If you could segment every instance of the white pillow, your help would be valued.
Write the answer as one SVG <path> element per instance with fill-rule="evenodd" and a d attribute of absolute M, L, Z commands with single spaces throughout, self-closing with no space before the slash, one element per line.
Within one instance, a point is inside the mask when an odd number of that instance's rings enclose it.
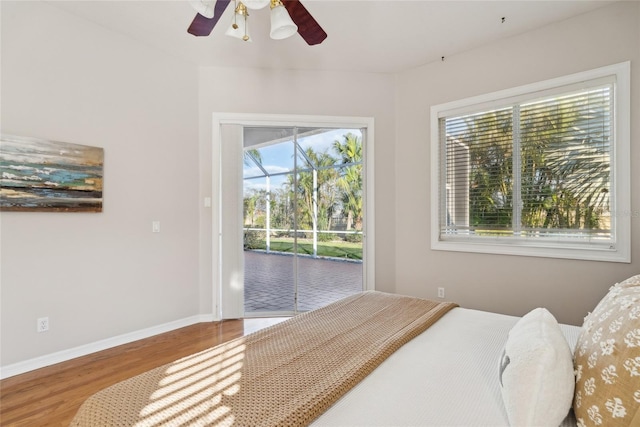
<path fill-rule="evenodd" d="M 502 395 L 510 426 L 547 426 L 558 427 L 566 417 L 572 405 L 575 383 L 572 352 L 554 316 L 545 308 L 537 308 L 522 317 L 509 333 L 503 354 L 500 361 L 500 382 Z"/>

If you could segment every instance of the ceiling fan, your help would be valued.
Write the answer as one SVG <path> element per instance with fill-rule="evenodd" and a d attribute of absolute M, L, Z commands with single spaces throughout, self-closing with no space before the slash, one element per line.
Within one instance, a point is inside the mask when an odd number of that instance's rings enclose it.
<path fill-rule="evenodd" d="M 226 33 L 246 40 L 250 40 L 246 25 L 247 9 L 260 9 L 268 5 L 271 5 L 271 38 L 280 39 L 293 35 L 297 31 L 307 44 L 314 45 L 322 43 L 326 39 L 327 34 L 299 0 L 234 0 L 236 4 L 234 19 L 232 26 Z M 231 0 L 189 0 L 194 9 L 198 12 L 188 29 L 189 33 L 195 36 L 208 36 L 216 25 Z M 243 31 L 237 35 L 234 33 L 238 30 L 237 19 L 243 20 L 245 26 Z"/>

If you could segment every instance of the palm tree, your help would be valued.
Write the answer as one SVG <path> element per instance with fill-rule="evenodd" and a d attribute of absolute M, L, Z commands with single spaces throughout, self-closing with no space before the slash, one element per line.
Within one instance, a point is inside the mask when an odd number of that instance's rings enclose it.
<path fill-rule="evenodd" d="M 510 108 L 462 118 L 463 125 L 452 120 L 448 126 L 460 132 L 452 136 L 469 148 L 471 163 L 469 174 L 469 210 L 470 226 L 483 226 L 496 229 L 515 225 L 512 217 L 514 196 L 522 206 L 520 222 L 523 229 L 558 228 L 596 229 L 602 226 L 600 218 L 609 207 L 610 174 L 609 133 L 610 112 L 607 108 L 606 96 L 599 92 L 607 89 L 596 91 L 568 98 L 551 99 L 546 102 L 520 106 L 520 153 L 513 153 L 513 132 Z M 520 162 L 520 193 L 512 195 L 514 182 L 513 155 L 518 155 Z"/>
<path fill-rule="evenodd" d="M 448 134 L 461 144 L 469 148 L 469 215 L 468 227 L 486 230 L 489 225 L 492 230 L 500 228 L 511 228 L 513 224 L 512 216 L 513 196 L 513 190 L 512 171 L 513 167 L 512 122 L 509 109 L 505 109 L 468 117 L 464 117 L 460 120 L 455 119 L 448 124 Z M 450 160 L 455 162 L 461 160 L 455 157 Z"/>
<path fill-rule="evenodd" d="M 347 230 L 351 230 L 354 225 L 356 230 L 362 230 L 362 215 L 363 211 L 362 200 L 362 191 L 363 187 L 362 172 L 362 143 L 361 138 L 351 133 L 349 133 L 344 136 L 344 142 L 334 141 L 333 148 L 341 158 L 342 164 L 346 164 L 350 165 L 343 168 L 340 177 L 337 182 L 338 186 L 342 191 L 342 198 L 343 206 L 347 213 Z"/>
<path fill-rule="evenodd" d="M 335 190 L 336 186 L 337 174 L 334 167 L 336 160 L 326 152 L 317 153 L 310 146 L 304 152 L 306 167 L 301 166 L 296 181 L 293 174 L 288 176 L 290 188 L 294 189 L 294 197 L 298 197 L 298 212 L 300 220 L 300 225 L 319 230 L 330 230 L 332 217 L 336 206 L 337 195 Z M 317 217 L 314 213 L 317 206 Z M 316 176 L 314 187 L 314 172 Z M 293 184 L 297 181 L 297 187 Z"/>
<path fill-rule="evenodd" d="M 259 164 L 262 164 L 262 159 L 260 151 L 256 149 L 245 149 L 243 153 L 243 161 L 246 166 L 250 166 L 253 162 L 255 162 Z"/>
<path fill-rule="evenodd" d="M 523 108 L 523 149 L 535 146 L 540 163 L 535 173 L 539 181 L 538 215 L 532 215 L 532 226 L 590 229 L 598 228 L 600 214 L 609 208 L 610 167 L 608 122 L 610 113 L 599 90 L 573 98 L 555 100 L 542 107 L 538 106 L 529 111 Z"/>

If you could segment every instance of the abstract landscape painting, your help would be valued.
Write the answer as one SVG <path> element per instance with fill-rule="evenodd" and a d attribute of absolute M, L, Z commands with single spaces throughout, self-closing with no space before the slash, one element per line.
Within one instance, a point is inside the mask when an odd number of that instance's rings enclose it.
<path fill-rule="evenodd" d="M 16 136 L 2 135 L 0 139 L 0 210 L 4 211 L 85 212 L 102 212 L 103 175 L 103 163 L 104 153 L 102 148 Z"/>

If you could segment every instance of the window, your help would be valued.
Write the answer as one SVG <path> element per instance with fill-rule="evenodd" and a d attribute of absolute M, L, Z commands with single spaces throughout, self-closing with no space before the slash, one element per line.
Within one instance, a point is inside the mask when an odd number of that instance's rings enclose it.
<path fill-rule="evenodd" d="M 432 249 L 626 262 L 630 261 L 629 108 L 629 62 L 487 95 L 431 107 L 432 143 Z"/>

